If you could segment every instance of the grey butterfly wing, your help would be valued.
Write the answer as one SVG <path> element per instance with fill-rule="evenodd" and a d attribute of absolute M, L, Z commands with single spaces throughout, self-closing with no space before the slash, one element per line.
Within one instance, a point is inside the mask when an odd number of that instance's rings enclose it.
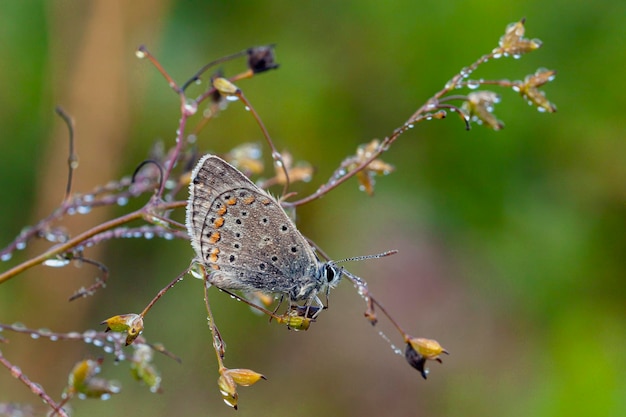
<path fill-rule="evenodd" d="M 202 232 L 205 227 L 205 223 L 212 205 L 219 195 L 233 188 L 233 181 L 242 181 L 238 176 L 233 174 L 228 168 L 226 163 L 217 157 L 210 155 L 205 155 L 197 164 L 192 173 L 189 191 L 189 196 L 186 213 L 186 226 L 194 249 L 199 260 L 203 258 L 201 245 L 202 243 Z M 230 167 L 234 170 L 238 173 L 234 167 Z"/>
<path fill-rule="evenodd" d="M 209 155 L 202 158 L 193 172 L 187 209 L 187 226 L 197 258 L 205 265 L 210 274 L 210 282 L 220 288 L 238 290 L 285 294 L 292 300 L 306 299 L 322 286 L 319 270 L 319 262 L 310 246 L 299 232 L 276 200 L 259 188 L 235 168 L 216 156 Z"/>

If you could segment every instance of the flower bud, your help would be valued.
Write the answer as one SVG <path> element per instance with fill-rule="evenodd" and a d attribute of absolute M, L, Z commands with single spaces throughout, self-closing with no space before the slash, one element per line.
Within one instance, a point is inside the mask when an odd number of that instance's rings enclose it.
<path fill-rule="evenodd" d="M 232 83 L 228 80 L 222 77 L 218 77 L 213 80 L 213 85 L 222 95 L 229 96 L 234 96 L 240 91 L 237 86 Z"/>
<path fill-rule="evenodd" d="M 236 389 L 236 385 L 233 379 L 227 372 L 223 372 L 218 379 L 218 386 L 221 394 L 225 403 L 237 410 L 237 405 L 238 395 Z"/>
<path fill-rule="evenodd" d="M 421 338 L 411 338 L 407 340 L 407 344 L 405 352 L 405 358 L 410 365 L 419 371 L 424 379 L 426 379 L 429 372 L 425 366 L 426 360 L 434 360 L 440 363 L 443 361 L 438 356 L 443 353 L 448 354 L 448 353 L 436 340 Z"/>
<path fill-rule="evenodd" d="M 131 345 L 144 329 L 143 318 L 137 314 L 132 313 L 130 314 L 126 314 L 114 316 L 100 323 L 108 325 L 104 332 L 112 331 L 122 333 L 127 333 L 126 345 Z"/>
<path fill-rule="evenodd" d="M 230 376 L 237 385 L 246 386 L 250 386 L 256 383 L 261 379 L 267 379 L 264 375 L 249 369 L 229 369 L 227 372 L 229 376 Z"/>

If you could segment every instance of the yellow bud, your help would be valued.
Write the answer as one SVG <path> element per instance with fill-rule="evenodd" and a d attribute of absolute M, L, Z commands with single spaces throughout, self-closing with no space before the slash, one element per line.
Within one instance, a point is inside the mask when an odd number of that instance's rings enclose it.
<path fill-rule="evenodd" d="M 549 70 L 544 68 L 540 68 L 533 74 L 527 76 L 524 80 L 524 84 L 534 87 L 538 87 L 543 85 L 555 79 L 556 75 L 556 70 Z"/>
<path fill-rule="evenodd" d="M 265 376 L 252 370 L 248 369 L 230 369 L 225 372 L 232 378 L 232 379 L 237 385 L 246 386 L 250 386 L 256 383 L 261 379 L 266 379 Z"/>
<path fill-rule="evenodd" d="M 221 77 L 213 79 L 213 86 L 223 95 L 231 96 L 236 95 L 239 91 L 238 87 L 226 79 Z"/>
<path fill-rule="evenodd" d="M 65 392 L 70 395 L 78 394 L 81 398 L 105 398 L 113 394 L 119 393 L 121 389 L 118 383 L 100 378 L 95 377 L 100 371 L 100 366 L 103 360 L 100 359 L 96 360 L 84 360 L 76 364 L 70 373 L 68 380 L 68 386 Z"/>
<path fill-rule="evenodd" d="M 503 123 L 496 118 L 492 112 L 495 104 L 499 102 L 500 98 L 498 94 L 490 91 L 478 91 L 468 94 L 467 99 L 463 104 L 463 110 L 470 116 L 472 120 L 482 123 L 495 130 L 499 130 L 504 127 Z"/>
<path fill-rule="evenodd" d="M 296 331 L 303 330 L 307 331 L 311 323 L 315 321 L 315 317 L 319 312 L 320 308 L 311 306 L 293 306 L 281 316 L 277 318 L 277 322 L 281 324 L 286 324 L 288 328 Z"/>
<path fill-rule="evenodd" d="M 300 316 L 296 316 L 288 314 L 277 318 L 277 322 L 281 324 L 285 324 L 290 329 L 298 331 L 302 330 L 306 331 L 310 326 L 311 322 L 315 320 L 310 318 Z"/>
<path fill-rule="evenodd" d="M 443 353 L 449 353 L 435 340 L 423 338 L 411 338 L 408 342 L 418 353 L 424 357 L 429 360 L 437 360 L 439 355 Z"/>
<path fill-rule="evenodd" d="M 419 371 L 424 379 L 426 379 L 428 374 L 428 369 L 424 367 L 427 360 L 434 360 L 440 363 L 442 362 L 439 356 L 442 353 L 449 353 L 436 341 L 431 339 L 419 338 L 407 338 L 406 339 L 407 344 L 405 352 L 405 358 L 410 365 Z"/>
<path fill-rule="evenodd" d="M 100 323 L 108 325 L 104 332 L 111 331 L 121 333 L 127 333 L 126 345 L 130 345 L 140 334 L 144 330 L 143 318 L 137 314 L 132 313 L 130 314 L 126 314 L 114 316 Z"/>
<path fill-rule="evenodd" d="M 236 385 L 232 377 L 226 372 L 222 372 L 218 380 L 218 386 L 221 394 L 225 403 L 233 408 L 237 409 L 237 403 L 238 395 L 236 389 Z"/>
<path fill-rule="evenodd" d="M 99 372 L 99 367 L 103 360 L 99 359 L 100 360 L 84 360 L 76 364 L 70 373 L 69 377 L 68 384 L 73 390 L 77 391 L 81 391 L 82 387 L 84 387 L 87 381 Z"/>
<path fill-rule="evenodd" d="M 530 39 L 524 38 L 525 30 L 524 24 L 526 20 L 522 19 L 521 21 L 513 23 L 507 26 L 505 33 L 500 39 L 498 48 L 494 49 L 493 53 L 497 56 L 503 55 L 508 56 L 508 55 L 518 57 L 523 54 L 530 52 L 539 48 L 542 46 L 542 42 L 537 39 Z"/>
<path fill-rule="evenodd" d="M 135 351 L 132 358 L 130 369 L 132 376 L 137 380 L 144 382 L 149 388 L 151 392 L 160 392 L 161 377 L 158 371 L 151 362 L 153 357 L 153 351 L 148 345 L 138 344 L 135 347 Z"/>

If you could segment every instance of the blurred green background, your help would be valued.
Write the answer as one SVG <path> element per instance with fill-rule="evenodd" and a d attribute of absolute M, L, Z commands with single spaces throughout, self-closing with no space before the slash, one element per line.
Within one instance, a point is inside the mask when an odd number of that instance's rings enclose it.
<path fill-rule="evenodd" d="M 240 388 L 240 416 L 626 416 L 626 162 L 625 122 L 626 3 L 622 1 L 391 1 L 111 1 L 0 1 L 0 188 L 2 195 L 0 243 L 9 243 L 20 230 L 51 212 L 62 199 L 66 174 L 66 129 L 52 111 L 57 103 L 75 118 L 80 163 L 74 189 L 81 192 L 132 172 L 155 140 L 173 141 L 179 115 L 177 98 L 151 64 L 135 58 L 134 49 L 145 43 L 177 81 L 183 81 L 209 60 L 256 45 L 276 43 L 280 69 L 239 84 L 261 115 L 278 147 L 312 163 L 318 170 L 313 182 L 293 187 L 302 195 L 312 192 L 357 145 L 387 135 L 464 66 L 495 47 L 507 24 L 526 16 L 527 36 L 543 40 L 544 47 L 520 60 L 497 60 L 475 73 L 475 77 L 519 79 L 541 67 L 558 70 L 557 79 L 543 89 L 559 111 L 550 115 L 537 112 L 511 91 L 501 91 L 503 100 L 495 112 L 507 127 L 499 133 L 477 126 L 467 133 L 456 117 L 421 124 L 401 138 L 383 158 L 398 170 L 379 180 L 373 199 L 358 191 L 355 180 L 297 211 L 299 228 L 335 259 L 398 248 L 397 256 L 347 265 L 350 270 L 366 278 L 373 292 L 412 335 L 437 339 L 450 353 L 441 365 L 432 362 L 428 382 L 391 350 L 362 317 L 364 305 L 347 282 L 333 292 L 329 309 L 308 332 L 293 333 L 249 312 L 248 308 L 215 291 L 210 301 L 228 347 L 226 366 L 253 368 L 270 378 L 250 388 Z M 110 315 L 140 310 L 155 293 L 187 266 L 193 254 L 186 241 L 114 241 L 89 253 L 111 268 L 110 285 L 89 299 L 66 303 L 71 292 L 94 279 L 92 268 L 34 269 L 2 285 L 0 292 L 0 323 L 23 322 L 30 327 L 65 331 L 90 329 Z M 162 356 L 155 359 L 163 374 L 163 393 L 155 396 L 131 380 L 125 364 L 115 367 L 108 356 L 103 376 L 122 381 L 124 392 L 108 401 L 73 401 L 75 416 L 167 416 L 234 415 L 222 402 L 216 387 L 217 374 L 198 281 L 186 280 L 159 302 L 149 317 L 145 337 L 162 342 L 183 359 L 182 366 Z M 11 343 L 0 345 L 4 355 L 58 399 L 72 365 L 82 358 L 102 355 L 96 348 L 79 343 L 42 341 L 7 333 Z M 236 102 L 210 124 L 198 141 L 204 151 L 225 152 L 240 143 L 263 140 L 252 118 Z M 28 402 L 45 409 L 25 387 L 0 368 L 0 402 Z M 125 210 L 117 207 L 70 219 L 73 234 Z M 9 267 L 45 248 L 36 243 L 2 265 Z M 230 72 L 244 68 L 241 63 L 227 66 Z M 396 334 L 386 331 L 400 345 Z"/>

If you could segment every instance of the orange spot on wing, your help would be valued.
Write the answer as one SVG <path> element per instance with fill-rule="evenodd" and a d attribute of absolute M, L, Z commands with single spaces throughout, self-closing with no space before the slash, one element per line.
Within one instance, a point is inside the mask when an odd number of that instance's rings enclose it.
<path fill-rule="evenodd" d="M 255 201 L 255 197 L 254 196 L 250 196 L 243 199 L 243 203 L 246 205 L 250 205 L 251 204 Z"/>
<path fill-rule="evenodd" d="M 218 242 L 221 238 L 221 234 L 218 232 L 214 232 L 210 235 L 209 239 L 209 243 L 214 244 Z"/>
<path fill-rule="evenodd" d="M 217 211 L 217 214 L 220 216 L 224 216 L 222 215 L 226 214 L 227 210 L 226 206 L 224 206 L 220 207 Z"/>
<path fill-rule="evenodd" d="M 227 206 L 228 205 L 235 205 L 237 203 L 237 199 L 234 197 L 233 197 L 226 201 Z"/>
<path fill-rule="evenodd" d="M 214 227 L 217 228 L 221 228 L 224 223 L 224 218 L 222 217 L 218 217 L 214 222 Z"/>

